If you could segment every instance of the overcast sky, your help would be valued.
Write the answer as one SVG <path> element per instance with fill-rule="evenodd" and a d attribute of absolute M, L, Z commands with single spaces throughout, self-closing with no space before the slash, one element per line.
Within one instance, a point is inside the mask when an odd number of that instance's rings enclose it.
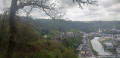
<path fill-rule="evenodd" d="M 69 0 L 62 0 L 64 1 L 61 0 L 60 5 L 62 5 L 64 8 L 61 10 L 65 12 L 63 13 L 67 13 L 66 14 L 63 18 L 67 20 L 78 21 L 92 21 L 99 20 L 108 21 L 115 20 L 120 21 L 120 0 L 99 0 L 99 6 L 83 6 L 83 9 L 79 8 L 79 6 L 78 5 L 73 3 L 72 0 L 71 1 Z M 41 11 L 36 9 L 36 11 L 33 11 L 31 14 L 32 17 L 35 18 L 49 18 L 45 13 Z M 0 14 L 1 12 L 1 11 L 3 4 L 2 0 L 0 0 L 0 7 L 1 5 L 0 10 Z M 23 12 L 19 15 L 25 15 L 25 13 Z"/>

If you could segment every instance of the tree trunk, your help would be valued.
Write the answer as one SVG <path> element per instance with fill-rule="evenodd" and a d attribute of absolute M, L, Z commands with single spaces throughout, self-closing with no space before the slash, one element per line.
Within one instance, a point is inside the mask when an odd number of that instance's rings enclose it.
<path fill-rule="evenodd" d="M 12 0 L 11 3 L 10 12 L 9 17 L 10 31 L 10 36 L 8 40 L 8 44 L 5 56 L 5 58 L 12 58 L 13 50 L 14 52 L 15 44 L 16 44 L 15 41 L 17 30 L 15 22 L 15 17 L 17 4 L 17 0 Z"/>

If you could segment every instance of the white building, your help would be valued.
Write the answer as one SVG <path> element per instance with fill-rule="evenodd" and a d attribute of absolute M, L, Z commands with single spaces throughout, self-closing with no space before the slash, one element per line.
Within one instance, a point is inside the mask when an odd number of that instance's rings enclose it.
<path fill-rule="evenodd" d="M 120 53 L 120 48 L 116 48 L 117 53 Z"/>
<path fill-rule="evenodd" d="M 112 49 L 113 48 L 113 44 L 111 43 L 104 43 L 107 49 Z"/>

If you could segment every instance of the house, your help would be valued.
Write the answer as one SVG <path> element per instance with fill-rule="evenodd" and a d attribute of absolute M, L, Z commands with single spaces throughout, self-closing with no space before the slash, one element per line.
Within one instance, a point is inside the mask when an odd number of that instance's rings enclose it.
<path fill-rule="evenodd" d="M 120 41 L 120 34 L 114 36 L 117 38 L 114 40 Z"/>
<path fill-rule="evenodd" d="M 101 38 L 102 37 L 107 38 L 113 38 L 113 35 L 111 34 L 102 34 Z"/>
<path fill-rule="evenodd" d="M 116 48 L 120 45 L 116 42 L 118 41 L 113 40 L 112 43 L 114 48 Z"/>
<path fill-rule="evenodd" d="M 74 33 L 72 32 L 67 32 L 66 35 L 68 37 L 74 37 Z"/>
<path fill-rule="evenodd" d="M 120 41 L 120 38 L 117 38 L 118 41 Z"/>
<path fill-rule="evenodd" d="M 117 53 L 120 53 L 120 48 L 116 48 Z"/>
<path fill-rule="evenodd" d="M 72 38 L 77 36 L 77 33 L 71 32 L 62 32 L 58 34 L 55 34 L 52 38 L 53 40 L 60 41 L 67 38 Z"/>
<path fill-rule="evenodd" d="M 107 49 L 113 49 L 113 44 L 108 42 L 106 43 L 104 43 Z"/>

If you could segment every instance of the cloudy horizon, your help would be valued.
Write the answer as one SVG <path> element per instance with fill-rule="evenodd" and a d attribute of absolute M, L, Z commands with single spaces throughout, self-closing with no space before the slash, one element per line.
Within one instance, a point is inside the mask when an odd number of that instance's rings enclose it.
<path fill-rule="evenodd" d="M 82 9 L 76 4 L 71 1 L 73 0 L 69 1 L 71 0 L 62 0 L 60 4 L 65 7 L 61 10 L 66 14 L 63 18 L 63 19 L 75 21 L 97 21 L 95 20 L 99 21 L 97 20 L 108 21 L 120 21 L 120 0 L 99 0 L 98 6 L 83 6 L 83 9 Z M 43 11 L 38 10 L 38 11 L 32 11 L 31 15 L 30 16 L 34 18 L 50 18 L 50 17 L 46 15 Z M 24 12 L 20 15 L 25 16 L 25 13 Z M 3 3 L 1 1 L 3 0 L 0 0 L 1 4 L 0 5 L 1 7 Z M 0 8 L 1 10 L 2 8 L 3 7 Z M 39 13 L 37 12 L 39 11 Z"/>

